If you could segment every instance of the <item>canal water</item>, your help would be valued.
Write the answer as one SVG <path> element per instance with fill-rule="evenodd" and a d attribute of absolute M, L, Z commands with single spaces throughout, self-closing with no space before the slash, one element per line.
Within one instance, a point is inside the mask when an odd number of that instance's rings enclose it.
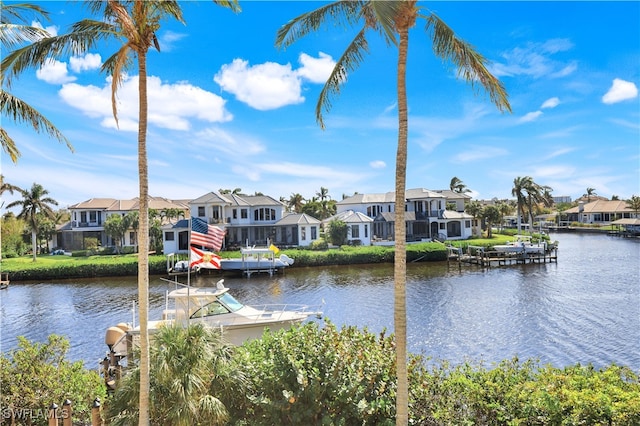
<path fill-rule="evenodd" d="M 640 240 L 590 234 L 558 233 L 550 236 L 559 242 L 558 263 L 515 265 L 486 268 L 442 262 L 408 264 L 407 287 L 408 342 L 410 352 L 423 354 L 435 360 L 445 359 L 457 364 L 467 360 L 489 364 L 517 356 L 521 359 L 533 358 L 558 367 L 580 363 L 601 367 L 614 363 L 640 371 Z M 83 361 L 92 369 L 107 352 L 103 334 L 107 328 L 121 322 L 132 322 L 132 306 L 137 296 L 136 278 L 97 279 L 32 283 L 13 283 L 9 289 L 0 291 L 0 349 L 5 352 L 17 347 L 17 336 L 22 335 L 33 341 L 45 342 L 50 333 L 66 335 L 72 344 L 67 359 Z M 376 264 L 345 267 L 293 268 L 273 277 L 254 275 L 250 278 L 225 278 L 225 284 L 237 299 L 247 304 L 286 303 L 324 304 L 324 316 L 338 326 L 353 325 L 375 332 L 393 332 L 393 264 Z M 164 308 L 166 291 L 174 288 L 157 277 L 152 277 L 150 287 L 150 319 L 158 318 Z M 219 277 L 201 276 L 192 280 L 195 285 L 214 285 Z"/>

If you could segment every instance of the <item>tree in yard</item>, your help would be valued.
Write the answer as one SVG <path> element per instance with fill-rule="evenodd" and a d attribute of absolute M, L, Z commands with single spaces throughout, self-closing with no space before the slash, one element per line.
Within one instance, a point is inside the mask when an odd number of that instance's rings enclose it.
<path fill-rule="evenodd" d="M 487 227 L 487 238 L 492 238 L 492 229 L 494 224 L 500 223 L 501 218 L 501 214 L 499 208 L 494 205 L 487 205 L 482 211 L 482 215 L 486 221 Z"/>
<path fill-rule="evenodd" d="M 586 195 L 587 199 L 587 203 L 591 201 L 591 197 L 597 195 L 596 192 L 595 188 L 589 187 L 587 188 L 586 189 L 586 193 L 583 195 Z"/>
<path fill-rule="evenodd" d="M 512 207 L 508 202 L 504 202 L 502 201 L 497 204 L 498 209 L 500 213 L 500 226 L 501 228 L 504 222 L 504 217 L 512 213 L 513 208 Z"/>
<path fill-rule="evenodd" d="M 0 1 L 0 43 L 3 53 L 18 47 L 26 43 L 37 41 L 45 37 L 49 37 L 49 33 L 41 28 L 27 24 L 29 15 L 36 19 L 48 20 L 48 12 L 35 4 L 21 3 L 6 4 Z M 11 78 L 5 78 L 5 65 L 0 67 L 0 108 L 2 115 L 9 118 L 16 123 L 27 122 L 36 132 L 44 132 L 66 144 L 73 153 L 73 147 L 60 131 L 45 117 L 29 104 L 13 95 L 8 91 L 11 85 Z M 0 143 L 13 162 L 16 163 L 21 154 L 13 139 L 4 128 L 0 127 Z"/>
<path fill-rule="evenodd" d="M 37 242 L 37 234 L 39 226 L 40 213 L 53 220 L 55 215 L 51 205 L 58 205 L 57 201 L 48 196 L 49 192 L 43 188 L 41 184 L 34 183 L 29 191 L 23 190 L 20 191 L 23 197 L 23 200 L 17 200 L 7 205 L 7 208 L 21 206 L 21 211 L 16 218 L 20 219 L 24 219 L 31 231 L 32 239 L 33 261 L 36 262 Z"/>
<path fill-rule="evenodd" d="M 450 182 L 450 186 L 449 187 L 451 191 L 458 193 L 466 193 L 471 192 L 463 182 L 459 178 L 454 176 L 451 180 Z"/>
<path fill-rule="evenodd" d="M 633 196 L 628 200 L 626 200 L 626 202 L 627 206 L 633 210 L 636 218 L 638 218 L 638 216 L 640 209 L 640 196 L 635 195 L 631 195 Z"/>
<path fill-rule="evenodd" d="M 13 52 L 2 60 L 2 68 L 15 76 L 27 68 L 41 66 L 52 57 L 56 58 L 70 54 L 80 54 L 92 48 L 98 41 L 115 38 L 122 42 L 120 49 L 103 63 L 102 70 L 111 76 L 112 108 L 114 119 L 118 123 L 116 95 L 129 67 L 137 64 L 138 80 L 138 156 L 139 192 L 138 275 L 139 320 L 140 328 L 140 395 L 139 425 L 148 426 L 149 382 L 148 288 L 149 280 L 149 206 L 147 149 L 146 145 L 148 117 L 147 82 L 147 54 L 152 47 L 161 50 L 156 35 L 164 19 L 171 18 L 184 23 L 182 11 L 178 2 L 173 0 L 157 1 L 127 1 L 109 0 L 107 1 L 86 1 L 89 11 L 100 16 L 100 20 L 86 19 L 73 24 L 68 34 L 45 38 Z M 238 11 L 239 7 L 236 0 L 214 0 L 215 4 Z"/>
<path fill-rule="evenodd" d="M 388 1 L 363 0 L 359 1 L 340 1 L 321 5 L 318 9 L 303 14 L 293 19 L 279 29 L 276 39 L 276 46 L 285 48 L 312 31 L 316 31 L 326 23 L 341 27 L 359 26 L 359 30 L 337 62 L 321 92 L 316 107 L 316 121 L 324 129 L 323 110 L 330 110 L 332 96 L 340 93 L 340 87 L 346 80 L 347 74 L 358 67 L 368 49 L 367 34 L 371 33 L 382 36 L 387 43 L 398 48 L 398 60 L 396 69 L 398 117 L 398 135 L 396 159 L 395 200 L 394 315 L 394 332 L 397 340 L 396 353 L 398 382 L 396 424 L 406 425 L 408 421 L 408 395 L 406 329 L 406 244 L 405 203 L 408 121 L 406 82 L 407 55 L 409 48 L 409 30 L 413 28 L 417 19 L 425 19 L 427 32 L 431 39 L 435 55 L 454 64 L 460 77 L 474 85 L 479 82 L 488 92 L 491 100 L 501 110 L 510 110 L 506 92 L 502 84 L 486 68 L 486 60 L 467 43 L 459 38 L 439 17 L 432 13 L 423 14 L 423 8 L 417 6 L 416 0 Z"/>
<path fill-rule="evenodd" d="M 116 254 L 119 254 L 124 241 L 124 237 L 126 230 L 122 216 L 119 214 L 110 214 L 104 223 L 104 230 L 107 236 L 111 237 L 114 242 L 116 250 Z"/>
<path fill-rule="evenodd" d="M 518 233 L 521 229 L 521 218 L 528 212 L 529 222 L 530 226 L 532 226 L 533 216 L 533 210 L 534 206 L 541 203 L 548 206 L 552 201 L 551 197 L 546 197 L 545 194 L 550 194 L 551 188 L 546 186 L 542 186 L 534 182 L 530 176 L 526 176 L 524 177 L 518 177 L 514 179 L 514 185 L 512 189 L 512 195 L 516 197 L 517 207 L 517 221 Z"/>
<path fill-rule="evenodd" d="M 472 216 L 475 223 L 479 217 L 480 219 L 483 208 L 483 206 L 478 200 L 474 200 L 470 202 L 465 206 L 465 211 Z M 473 227 L 474 230 L 479 228 L 479 236 L 483 235 L 482 234 L 482 229 L 481 224 L 478 224 L 478 227 Z M 474 235 L 476 234 L 474 231 Z"/>
<path fill-rule="evenodd" d="M 3 175 L 0 175 L 0 196 L 6 192 L 13 194 L 15 190 L 16 191 L 21 191 L 21 188 L 18 187 L 7 182 L 5 182 L 4 177 Z"/>

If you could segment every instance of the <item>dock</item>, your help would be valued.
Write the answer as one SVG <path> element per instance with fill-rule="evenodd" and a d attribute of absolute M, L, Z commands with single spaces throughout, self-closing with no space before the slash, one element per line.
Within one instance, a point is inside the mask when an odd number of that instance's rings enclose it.
<path fill-rule="evenodd" d="M 447 263 L 456 262 L 461 265 L 463 264 L 476 265 L 484 267 L 513 265 L 518 264 L 543 263 L 557 263 L 557 245 L 552 244 L 543 252 L 535 252 L 531 253 L 521 252 L 500 252 L 492 250 L 488 250 L 484 247 L 470 245 L 464 248 L 449 246 L 447 248 L 448 252 L 447 259 Z"/>
<path fill-rule="evenodd" d="M 10 282 L 8 274 L 0 274 L 0 289 L 5 289 L 9 287 Z"/>

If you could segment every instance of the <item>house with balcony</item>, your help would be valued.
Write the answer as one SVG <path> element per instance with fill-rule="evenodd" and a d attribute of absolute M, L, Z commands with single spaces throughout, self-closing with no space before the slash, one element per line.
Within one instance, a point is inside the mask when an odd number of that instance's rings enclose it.
<path fill-rule="evenodd" d="M 306 214 L 296 214 L 287 212 L 285 204 L 269 196 L 260 195 L 225 194 L 217 192 L 209 192 L 189 202 L 189 210 L 192 217 L 197 217 L 205 221 L 210 225 L 220 226 L 226 232 L 223 248 L 234 248 L 257 245 L 264 246 L 272 243 L 279 247 L 290 247 L 307 246 L 320 238 L 320 221 Z M 187 219 L 174 224 L 163 225 L 163 244 L 165 253 L 187 253 L 189 246 L 189 223 Z"/>
<path fill-rule="evenodd" d="M 472 231 L 471 226 L 472 216 L 464 212 L 465 199 L 470 196 L 463 194 L 455 193 L 455 198 L 449 199 L 444 191 L 432 191 L 422 188 L 405 190 L 405 221 L 407 242 L 437 239 L 466 239 L 470 237 Z M 373 194 L 356 194 L 336 203 L 338 214 L 350 210 L 362 213 L 373 219 L 372 239 L 374 243 L 378 241 L 393 241 L 395 236 L 394 228 L 395 216 L 395 192 Z"/>
<path fill-rule="evenodd" d="M 67 251 L 81 250 L 86 248 L 87 239 L 95 239 L 100 247 L 116 246 L 114 240 L 104 231 L 104 225 L 110 215 L 124 216 L 131 212 L 139 212 L 139 198 L 123 200 L 108 198 L 93 198 L 67 207 L 72 219 L 57 230 L 55 246 Z M 185 215 L 189 209 L 184 200 L 171 200 L 160 197 L 149 197 L 149 208 L 158 211 L 170 209 L 183 210 Z M 137 235 L 135 229 L 129 229 L 125 235 L 124 240 L 124 246 L 137 246 Z"/>

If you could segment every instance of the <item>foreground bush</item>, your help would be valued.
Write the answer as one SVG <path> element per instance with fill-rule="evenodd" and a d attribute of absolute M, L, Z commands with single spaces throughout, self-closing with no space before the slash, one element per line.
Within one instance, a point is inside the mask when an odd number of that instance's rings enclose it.
<path fill-rule="evenodd" d="M 90 424 L 92 403 L 97 396 L 104 400 L 106 391 L 103 381 L 95 371 L 86 370 L 82 362 L 69 362 L 65 358 L 70 343 L 64 337 L 51 334 L 47 343 L 31 343 L 23 337 L 18 337 L 18 348 L 2 355 L 0 359 L 0 406 L 3 410 L 0 414 L 0 423 L 17 424 L 48 425 L 48 409 L 54 402 L 61 410 L 66 399 L 71 401 L 74 424 Z M 64 417 L 67 413 L 59 413 Z"/>
<path fill-rule="evenodd" d="M 303 326 L 275 333 L 267 333 L 263 339 L 250 342 L 238 349 L 237 362 L 244 366 L 247 377 L 250 381 L 252 392 L 241 406 L 236 406 L 234 412 L 238 420 L 252 425 L 274 425 L 278 424 L 301 425 L 346 425 L 369 424 L 376 425 L 395 424 L 395 356 L 393 340 L 383 334 L 377 335 L 351 327 L 343 327 L 340 331 L 330 322 L 321 328 L 315 323 L 308 323 Z"/>

